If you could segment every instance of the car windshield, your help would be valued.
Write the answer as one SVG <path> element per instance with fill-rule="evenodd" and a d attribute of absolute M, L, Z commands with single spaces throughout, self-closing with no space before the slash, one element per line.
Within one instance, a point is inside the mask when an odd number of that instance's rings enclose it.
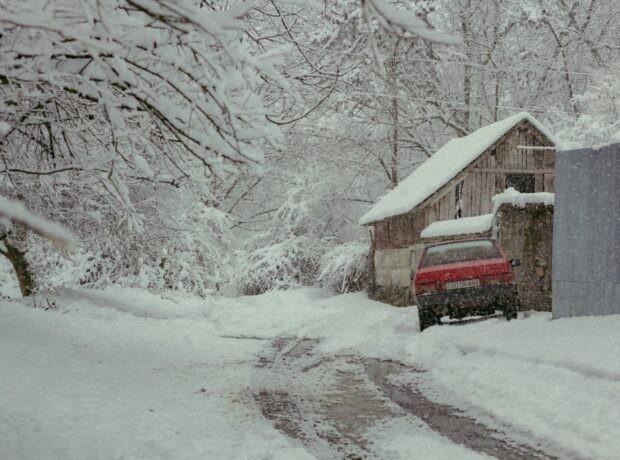
<path fill-rule="evenodd" d="M 421 263 L 421 267 L 426 267 L 454 263 L 484 259 L 493 259 L 500 258 L 501 254 L 491 240 L 479 240 L 475 241 L 466 241 L 443 244 L 429 247 L 426 251 Z"/>

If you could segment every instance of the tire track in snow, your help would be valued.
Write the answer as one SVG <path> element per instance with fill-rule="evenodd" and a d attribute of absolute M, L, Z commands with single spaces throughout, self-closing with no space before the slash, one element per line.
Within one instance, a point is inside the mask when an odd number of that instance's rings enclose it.
<path fill-rule="evenodd" d="M 365 359 L 366 369 L 370 379 L 395 403 L 401 407 L 407 412 L 421 419 L 433 430 L 455 443 L 460 444 L 472 450 L 479 452 L 504 460 L 533 459 L 557 459 L 557 457 L 530 446 L 512 440 L 509 435 L 497 429 L 491 428 L 469 416 L 453 406 L 436 403 L 428 399 L 418 389 L 409 387 L 405 388 L 390 382 L 389 376 L 395 376 L 404 371 L 413 372 L 421 372 L 398 362 L 369 359 Z"/>
<path fill-rule="evenodd" d="M 407 414 L 421 420 L 431 429 L 454 443 L 499 459 L 554 459 L 558 457 L 531 446 L 514 441 L 508 433 L 487 426 L 454 407 L 433 402 L 415 388 L 398 386 L 388 379 L 402 372 L 422 372 L 401 363 L 348 356 L 327 356 L 314 352 L 319 340 L 308 339 L 280 338 L 273 341 L 271 349 L 260 358 L 257 367 L 266 372 L 263 377 L 267 382 L 271 376 L 280 381 L 280 387 L 271 387 L 268 383 L 254 395 L 263 415 L 280 431 L 300 443 L 317 458 L 376 458 L 372 441 L 366 437 L 366 431 L 379 422 Z"/>

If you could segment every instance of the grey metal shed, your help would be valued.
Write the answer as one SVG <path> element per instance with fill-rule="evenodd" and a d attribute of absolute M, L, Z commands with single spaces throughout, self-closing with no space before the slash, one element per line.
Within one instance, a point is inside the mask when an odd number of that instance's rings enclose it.
<path fill-rule="evenodd" d="M 553 235 L 553 318 L 577 316 L 620 314 L 620 273 L 618 260 L 620 235 L 619 231 L 620 209 L 620 144 L 613 144 L 597 150 L 586 149 L 558 152 L 556 157 L 554 230 Z"/>

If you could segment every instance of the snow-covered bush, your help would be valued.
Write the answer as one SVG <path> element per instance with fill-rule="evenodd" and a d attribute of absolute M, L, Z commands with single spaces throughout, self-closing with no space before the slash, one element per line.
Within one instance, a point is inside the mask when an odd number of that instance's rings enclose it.
<path fill-rule="evenodd" d="M 297 179 L 286 194 L 284 200 L 275 213 L 268 228 L 246 242 L 243 248 L 237 252 L 234 266 L 235 272 L 223 290 L 226 294 L 238 295 L 243 294 L 256 294 L 275 289 L 288 289 L 315 284 L 319 273 L 319 261 L 324 252 L 333 246 L 333 239 L 325 229 L 325 223 L 321 216 L 319 205 L 322 199 L 321 184 L 312 177 L 305 176 Z"/>
<path fill-rule="evenodd" d="M 237 259 L 236 272 L 228 286 L 227 292 L 236 294 L 253 295 L 276 289 L 288 289 L 311 285 L 315 283 L 319 267 L 319 261 L 324 248 L 320 240 L 304 236 L 299 236 L 256 249 L 243 255 Z"/>
<path fill-rule="evenodd" d="M 364 241 L 355 241 L 338 245 L 329 250 L 321 257 L 320 264 L 320 270 L 318 280 L 322 286 L 336 293 L 343 293 L 363 290 L 367 281 L 368 271 L 367 260 L 370 246 L 368 242 Z"/>
<path fill-rule="evenodd" d="M 202 203 L 193 190 L 181 189 L 167 189 L 167 194 L 157 196 L 157 200 L 146 200 L 140 195 L 146 191 L 134 190 L 132 198 L 136 203 L 136 216 L 139 220 L 139 225 L 129 225 L 114 214 L 97 216 L 97 221 L 88 222 L 87 215 L 76 205 L 72 225 L 78 237 L 75 250 L 67 256 L 62 255 L 36 235 L 30 234 L 26 243 L 28 259 L 39 289 L 51 289 L 62 286 L 80 285 L 94 287 L 103 287 L 113 284 L 129 287 L 139 287 L 153 291 L 176 290 L 202 295 L 217 289 L 230 270 L 230 221 L 228 215 Z"/>

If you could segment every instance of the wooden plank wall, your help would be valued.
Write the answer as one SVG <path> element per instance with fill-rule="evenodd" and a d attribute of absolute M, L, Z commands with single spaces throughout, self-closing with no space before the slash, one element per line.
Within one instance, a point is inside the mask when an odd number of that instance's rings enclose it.
<path fill-rule="evenodd" d="M 376 249 L 402 248 L 410 246 L 418 242 L 420 233 L 425 227 L 424 209 L 417 209 L 412 212 L 389 218 L 374 224 L 374 234 Z"/>
<path fill-rule="evenodd" d="M 555 152 L 550 150 L 521 149 L 517 146 L 528 146 L 551 147 L 551 143 L 529 123 L 525 123 L 510 131 L 494 146 L 486 152 L 453 181 L 436 193 L 436 199 L 427 205 L 425 215 L 427 225 L 437 220 L 451 219 L 456 217 L 455 198 L 455 186 L 463 180 L 462 205 L 462 217 L 475 216 L 491 212 L 493 208 L 492 196 L 506 189 L 506 175 L 512 173 L 533 173 L 535 178 L 535 191 L 546 191 L 553 192 Z"/>
<path fill-rule="evenodd" d="M 535 178 L 535 191 L 554 192 L 554 182 L 555 150 L 538 150 L 517 148 L 521 146 L 553 147 L 552 143 L 529 122 L 523 122 L 507 133 L 461 173 L 430 197 L 420 206 L 409 213 L 389 218 L 374 224 L 377 249 L 396 248 L 411 246 L 419 241 L 420 232 L 432 222 L 456 218 L 455 186 L 463 181 L 462 198 L 462 217 L 475 216 L 492 212 L 493 208 L 492 196 L 506 189 L 506 175 L 512 173 L 533 173 Z"/>

